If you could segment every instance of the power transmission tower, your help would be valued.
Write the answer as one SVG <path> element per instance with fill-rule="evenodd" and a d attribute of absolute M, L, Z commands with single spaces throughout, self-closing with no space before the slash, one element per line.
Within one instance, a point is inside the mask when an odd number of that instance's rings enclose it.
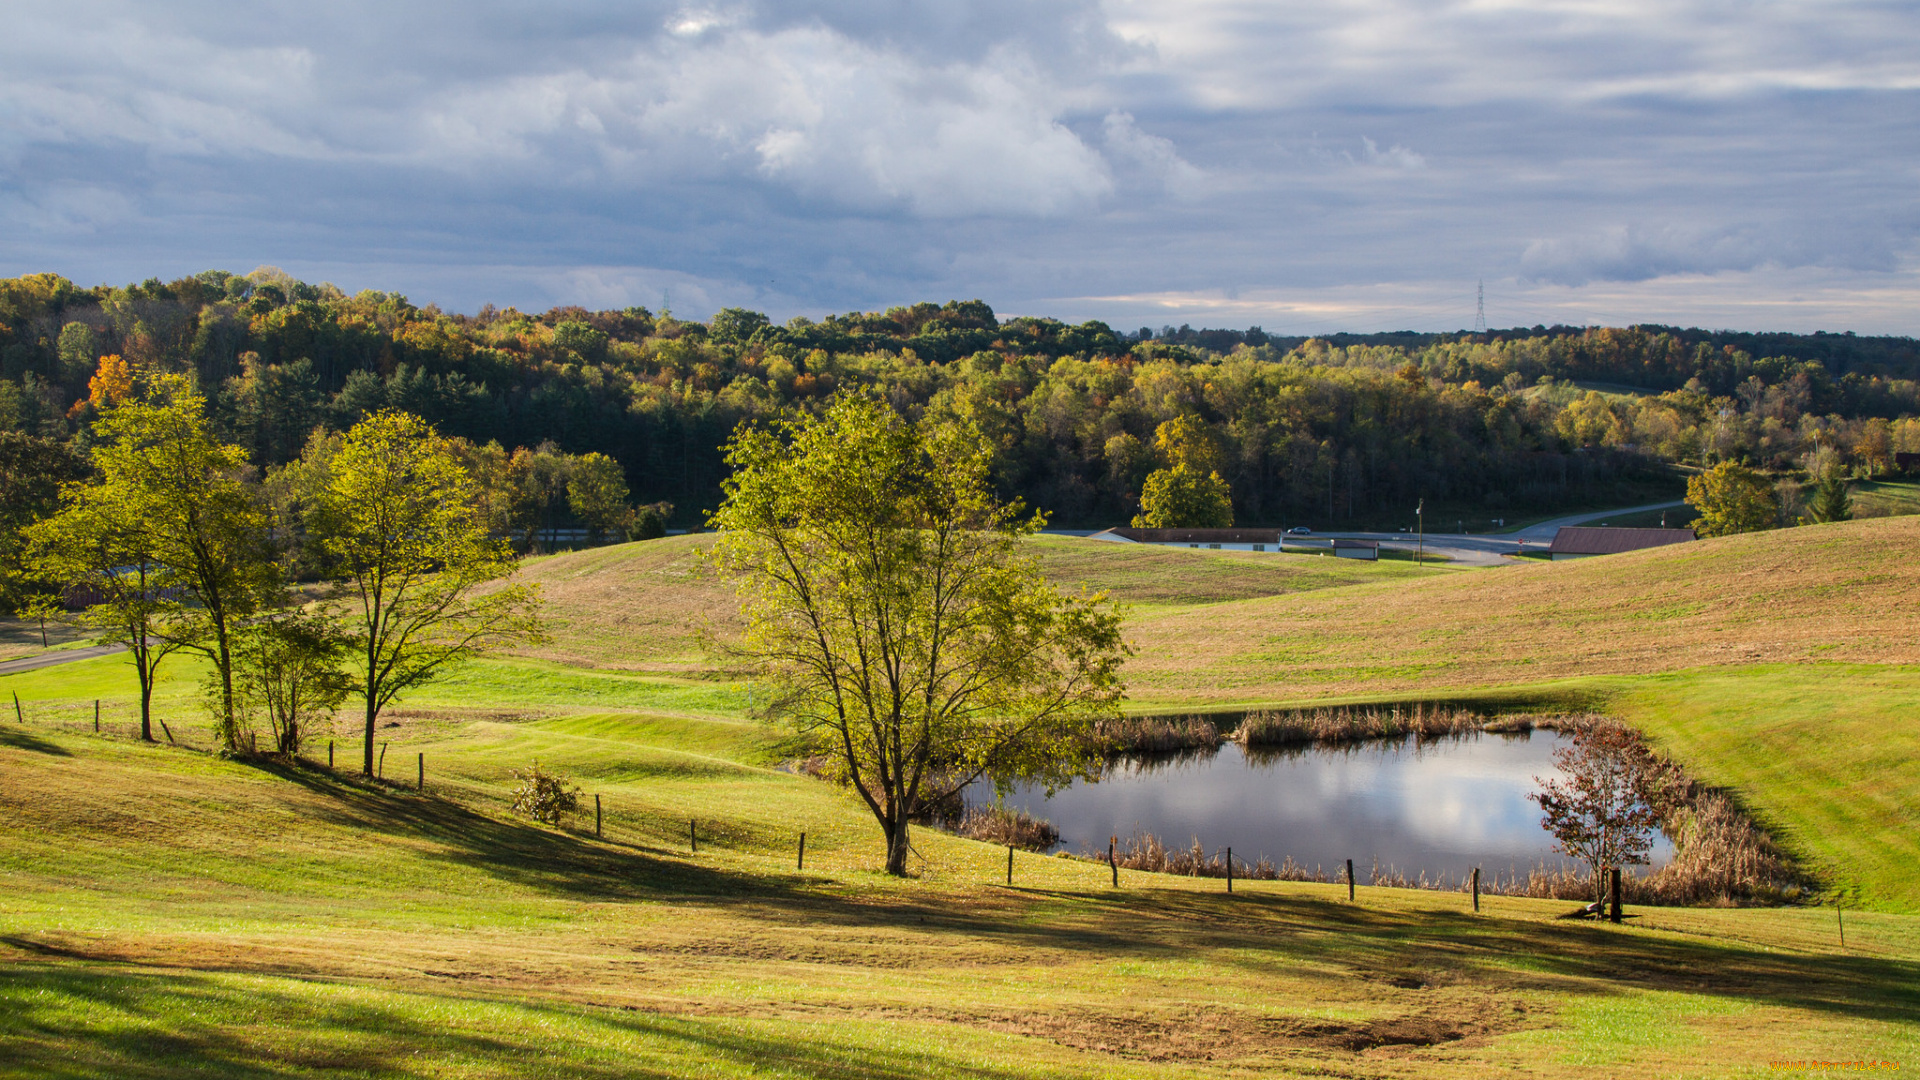
<path fill-rule="evenodd" d="M 1477 285 L 1477 304 L 1474 331 L 1477 334 L 1487 333 L 1487 326 L 1484 307 L 1484 284 L 1483 280 Z"/>

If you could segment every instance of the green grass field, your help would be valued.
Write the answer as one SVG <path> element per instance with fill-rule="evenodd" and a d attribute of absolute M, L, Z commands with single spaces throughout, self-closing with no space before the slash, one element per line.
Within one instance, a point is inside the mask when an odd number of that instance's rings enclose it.
<path fill-rule="evenodd" d="M 1902 480 L 1859 481 L 1852 486 L 1853 511 L 1857 518 L 1865 518 L 1920 514 L 1920 483 Z"/>
<path fill-rule="evenodd" d="M 708 663 L 685 625 L 699 612 L 725 631 L 724 591 L 698 575 L 693 537 L 536 560 L 562 629 L 553 644 L 476 664 L 398 704 L 380 730 L 387 784 L 211 757 L 193 663 L 172 660 L 156 701 L 179 746 L 133 743 L 131 671 L 115 656 L 0 677 L 28 719 L 0 728 L 0 1077 L 1039 1076 L 1759 1076 L 1777 1061 L 1887 1061 L 1920 1068 L 1920 675 L 1905 551 L 1920 534 L 1897 520 L 1822 527 L 1601 560 L 1477 571 L 1115 546 L 1048 537 L 1034 548 L 1056 581 L 1110 591 L 1134 608 L 1136 708 L 1216 708 L 1236 702 L 1453 699 L 1493 708 L 1602 708 L 1628 719 L 1703 779 L 1730 790 L 1846 908 L 1844 950 L 1834 909 L 1650 909 L 1624 929 L 1554 921 L 1567 904 L 1491 898 L 1476 917 L 1462 894 L 1365 888 L 1352 906 L 1338 886 L 1184 879 L 1127 873 L 1116 891 L 1102 865 L 1021 854 L 1007 888 L 1004 850 L 922 830 L 913 879 L 887 878 L 876 828 L 853 797 L 779 768 L 775 734 L 746 718 L 751 692 Z M 602 798 L 605 836 L 594 837 L 591 810 L 552 830 L 508 813 L 511 772 L 538 761 Z M 331 733 L 343 771 L 360 753 L 352 717 Z M 410 790 L 424 754 L 427 790 Z"/>
<path fill-rule="evenodd" d="M 599 712 L 544 720 L 451 722 L 395 740 L 389 765 L 427 755 L 428 791 L 364 785 L 315 769 L 266 768 L 91 734 L 85 725 L 38 720 L 0 733 L 0 872 L 8 901 L 0 916 L 0 1076 L 920 1076 L 1551 1075 L 1596 1068 L 1611 1076 L 1758 1075 L 1776 1058 L 1911 1060 L 1920 1048 L 1920 934 L 1910 918 L 1851 912 L 1844 952 L 1826 910 L 1657 910 L 1626 929 L 1554 923 L 1563 904 L 1488 898 L 1476 916 L 1462 894 L 1364 888 L 1352 906 L 1338 887 L 1182 879 L 1125 873 L 1116 891 L 1101 865 L 1021 854 L 1008 889 L 1003 850 L 922 831 L 916 879 L 885 878 L 872 825 L 836 788 L 769 768 L 762 729 L 733 720 Z M 534 760 L 572 774 L 608 811 L 601 840 L 585 815 L 554 831 L 504 813 L 510 770 Z M 807 831 L 808 866 L 793 866 L 799 831 Z M 700 853 L 687 850 L 686 819 L 698 820 Z"/>

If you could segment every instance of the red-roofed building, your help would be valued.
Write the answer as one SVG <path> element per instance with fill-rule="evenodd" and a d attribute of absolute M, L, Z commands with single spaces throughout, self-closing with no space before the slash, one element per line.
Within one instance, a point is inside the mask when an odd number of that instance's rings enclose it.
<path fill-rule="evenodd" d="M 1569 526 L 1559 528 L 1548 552 L 1554 561 L 1631 551 L 1693 541 L 1697 538 L 1692 529 L 1638 528 Z"/>

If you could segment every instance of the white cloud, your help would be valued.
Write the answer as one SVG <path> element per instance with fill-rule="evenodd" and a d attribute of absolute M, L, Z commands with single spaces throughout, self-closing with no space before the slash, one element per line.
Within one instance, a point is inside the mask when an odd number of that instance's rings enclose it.
<path fill-rule="evenodd" d="M 0 44 L 0 213 L 18 232 L 0 248 L 0 272 L 61 268 L 89 280 L 144 277 L 172 261 L 376 266 L 447 284 L 449 306 L 489 299 L 479 267 L 555 267 L 540 282 L 497 268 L 502 290 L 562 288 L 617 298 L 627 271 L 572 271 L 639 264 L 686 276 L 710 302 L 734 296 L 836 311 L 928 297 L 985 296 L 1004 309 L 1038 311 L 1076 297 L 1216 297 L 1225 305 L 1195 309 L 1277 326 L 1291 295 L 1484 277 L 1600 295 L 1616 283 L 1735 278 L 1769 289 L 1814 270 L 1895 281 L 1920 253 L 1912 189 L 1920 170 L 1920 8 L 1868 0 L 1752 5 L 1738 0 L 1358 0 L 1279 5 L 1262 0 L 949 0 L 945 2 L 592 0 L 539 8 L 499 1 L 221 6 L 194 0 L 74 0 L 9 12 Z M 1093 299 L 1052 313 L 1127 316 Z"/>
<path fill-rule="evenodd" d="M 1142 132 L 1131 113 L 1115 110 L 1108 113 L 1103 121 L 1105 147 L 1113 157 L 1133 166 L 1169 193 L 1184 198 L 1192 198 L 1203 193 L 1207 178 L 1204 173 L 1183 158 L 1170 140 Z"/>
<path fill-rule="evenodd" d="M 1427 163 L 1424 156 L 1397 143 L 1382 151 L 1372 138 L 1363 137 L 1364 159 L 1367 163 L 1381 168 L 1399 171 L 1412 171 L 1424 169 Z"/>

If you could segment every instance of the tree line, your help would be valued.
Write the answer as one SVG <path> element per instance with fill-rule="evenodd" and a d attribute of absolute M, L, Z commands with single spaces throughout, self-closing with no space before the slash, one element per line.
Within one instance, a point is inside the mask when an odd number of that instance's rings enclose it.
<path fill-rule="evenodd" d="M 990 442 L 995 490 L 1049 510 L 1057 524 L 1103 525 L 1154 514 L 1142 501 L 1156 472 L 1173 503 L 1217 508 L 1222 493 L 1239 523 L 1357 522 L 1424 497 L 1496 517 L 1606 499 L 1677 464 L 1704 467 L 1731 460 L 1773 473 L 1807 474 L 1811 458 L 1856 477 L 1892 469 L 1896 453 L 1920 451 L 1920 352 L 1912 338 L 1734 334 L 1663 327 L 1522 329 L 1488 334 L 1392 334 L 1304 339 L 1186 327 L 1119 332 L 1101 323 L 1000 317 L 977 299 L 775 323 L 759 312 L 730 308 L 701 323 L 646 309 L 446 312 L 377 290 L 351 295 L 265 268 L 243 276 L 215 271 L 173 281 L 87 289 L 50 274 L 0 281 L 0 429 L 85 446 L 97 416 L 88 387 L 103 356 L 118 356 L 132 371 L 184 375 L 206 396 L 212 429 L 266 469 L 296 460 L 317 432 L 338 432 L 381 410 L 404 410 L 475 446 L 530 447 L 517 474 L 547 491 L 519 502 L 522 539 L 543 527 L 619 528 L 578 512 L 532 456 L 546 452 L 605 461 L 643 505 L 679 508 L 674 524 L 695 525 L 717 504 L 727 468 L 721 448 L 738 425 L 798 409 L 816 414 L 842 388 L 875 393 L 908 415 L 964 418 Z M 1205 427 L 1207 472 L 1167 455 L 1159 429 L 1187 417 Z"/>

